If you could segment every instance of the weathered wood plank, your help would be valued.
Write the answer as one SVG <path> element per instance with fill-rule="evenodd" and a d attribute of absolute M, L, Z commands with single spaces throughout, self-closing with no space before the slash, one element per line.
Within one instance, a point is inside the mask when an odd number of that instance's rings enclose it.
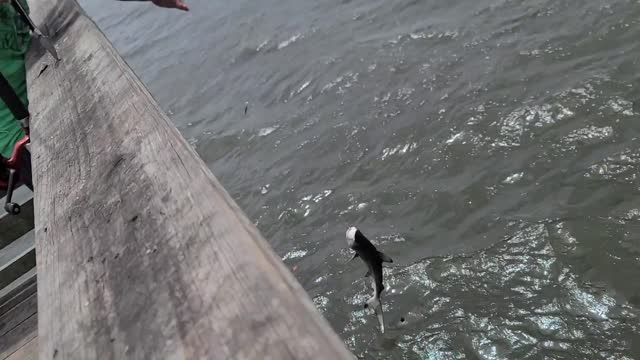
<path fill-rule="evenodd" d="M 38 343 L 37 336 L 21 347 L 15 352 L 5 359 L 7 360 L 38 360 Z"/>
<path fill-rule="evenodd" d="M 34 231 L 31 231 L 17 239 L 0 250 L 0 290 L 6 286 L 7 286 L 26 272 L 35 267 L 36 262 L 35 255 L 35 248 Z"/>
<path fill-rule="evenodd" d="M 30 251 L 34 249 L 35 244 L 34 237 L 34 231 L 32 230 L 19 238 L 8 245 L 0 249 L 0 272 L 10 264 L 17 259 L 23 256 Z"/>
<path fill-rule="evenodd" d="M 6 287 L 0 290 L 0 315 L 4 314 L 31 295 L 36 293 L 37 286 L 36 269 L 33 268 Z"/>
<path fill-rule="evenodd" d="M 33 293 L 18 304 L 14 306 L 7 312 L 0 316 L 0 359 L 4 359 L 18 350 L 35 337 L 37 333 L 37 295 Z"/>
<path fill-rule="evenodd" d="M 34 293 L 29 296 L 0 317 L 0 337 L 4 337 L 13 330 L 20 324 L 30 317 L 37 313 L 37 295 Z"/>
<path fill-rule="evenodd" d="M 34 314 L 21 323 L 10 332 L 0 337 L 0 359 L 5 359 L 17 351 L 32 340 L 37 337 L 37 326 L 38 322 L 37 315 Z"/>
<path fill-rule="evenodd" d="M 42 358 L 70 359 L 141 358 L 183 359 L 352 359 L 351 354 L 316 309 L 306 293 L 186 141 L 180 135 L 129 68 L 73 0 L 31 0 L 34 19 L 62 32 L 54 35 L 62 61 L 53 67 L 49 57 L 35 57 L 29 71 L 32 122 L 39 313 L 38 339 Z M 50 65 L 42 74 L 45 62 Z"/>

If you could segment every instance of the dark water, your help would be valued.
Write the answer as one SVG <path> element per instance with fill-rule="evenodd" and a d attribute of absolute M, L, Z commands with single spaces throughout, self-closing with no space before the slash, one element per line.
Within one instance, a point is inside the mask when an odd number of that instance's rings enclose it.
<path fill-rule="evenodd" d="M 189 1 L 193 11 L 188 14 L 154 9 L 144 4 L 83 0 L 83 4 L 218 177 L 308 291 L 323 314 L 357 356 L 374 359 L 640 359 L 640 149 L 640 114 L 632 102 L 640 97 L 640 5 L 639 1 L 509 0 L 371 0 Z M 370 291 L 362 262 L 350 262 L 344 236 L 347 225 L 357 225 L 396 261 L 386 272 L 387 290 L 384 296 L 388 334 L 379 335 L 375 317 L 361 308 Z"/>

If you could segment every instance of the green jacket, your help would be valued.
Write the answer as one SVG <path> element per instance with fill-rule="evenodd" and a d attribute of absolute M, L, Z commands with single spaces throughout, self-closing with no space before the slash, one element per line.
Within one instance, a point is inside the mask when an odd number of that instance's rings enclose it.
<path fill-rule="evenodd" d="M 8 81 L 26 106 L 28 106 L 27 86 L 26 75 L 26 53 L 29 48 L 31 39 L 29 28 L 14 10 L 10 4 L 2 4 L 0 7 L 0 71 Z M 25 135 L 20 124 L 2 101 L 0 101 L 0 155 L 6 158 L 10 157 L 13 151 L 14 145 Z M 26 0 L 20 0 L 24 7 L 28 12 L 28 5 Z"/>

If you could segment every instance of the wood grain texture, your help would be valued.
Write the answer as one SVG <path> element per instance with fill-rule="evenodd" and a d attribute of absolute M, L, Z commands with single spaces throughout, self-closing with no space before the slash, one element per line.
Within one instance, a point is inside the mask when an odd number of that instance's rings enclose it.
<path fill-rule="evenodd" d="M 0 337 L 0 359 L 5 359 L 13 354 L 37 336 L 37 315 L 34 314 L 21 323 L 9 333 Z"/>
<path fill-rule="evenodd" d="M 35 50 L 29 66 L 35 194 L 35 206 L 39 320 L 38 337 L 41 359 L 120 359 L 353 359 L 346 347 L 315 308 L 310 298 L 186 141 L 173 126 L 137 78 L 73 0 L 31 0 L 34 20 L 57 32 L 53 35 L 62 61 L 54 66 L 50 57 Z"/>
<path fill-rule="evenodd" d="M 4 315 L 14 307 L 30 296 L 36 293 L 37 287 L 37 279 L 35 271 L 37 271 L 33 268 L 27 272 L 8 286 L 0 290 L 0 316 Z"/>
<path fill-rule="evenodd" d="M 36 294 L 33 294 L 27 298 L 0 317 L 0 359 L 4 359 L 13 354 L 38 335 L 37 334 L 37 307 L 36 303 L 37 299 Z"/>
<path fill-rule="evenodd" d="M 30 317 L 37 313 L 37 297 L 35 292 L 13 307 L 7 312 L 0 317 L 0 337 L 3 337 L 12 331 L 20 324 Z"/>

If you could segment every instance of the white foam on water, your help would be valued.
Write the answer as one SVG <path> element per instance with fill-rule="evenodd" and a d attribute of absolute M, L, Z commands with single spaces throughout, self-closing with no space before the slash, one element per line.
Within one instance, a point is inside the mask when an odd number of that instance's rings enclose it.
<path fill-rule="evenodd" d="M 637 171 L 640 166 L 640 153 L 635 153 L 630 150 L 608 157 L 601 161 L 590 166 L 584 176 L 588 178 L 615 179 L 627 182 L 635 182 L 637 177 Z"/>
<path fill-rule="evenodd" d="M 307 205 L 303 205 L 303 210 L 304 208 L 305 212 L 303 215 L 303 217 L 307 217 L 310 213 L 311 209 L 310 210 L 310 205 L 306 204 Z"/>
<path fill-rule="evenodd" d="M 295 250 L 288 252 L 283 258 L 283 260 L 285 260 L 301 258 L 307 255 L 308 251 L 306 250 Z"/>
<path fill-rule="evenodd" d="M 350 71 L 348 71 L 327 84 L 321 89 L 321 94 L 337 86 L 338 88 L 335 93 L 342 94 L 349 88 L 353 86 L 353 84 L 357 82 L 359 77 L 359 73 Z"/>
<path fill-rule="evenodd" d="M 452 144 L 462 137 L 464 135 L 464 131 L 462 131 L 458 133 L 453 135 L 453 136 L 445 141 L 445 143 L 449 145 Z"/>
<path fill-rule="evenodd" d="M 619 113 L 626 116 L 633 116 L 634 114 L 632 107 L 633 107 L 633 102 L 617 97 L 608 101 L 606 107 L 611 108 L 614 112 Z"/>
<path fill-rule="evenodd" d="M 635 220 L 640 219 L 640 210 L 638 209 L 632 209 L 628 211 L 624 214 L 625 220 Z"/>
<path fill-rule="evenodd" d="M 297 89 L 291 91 L 289 95 L 289 99 L 290 99 L 296 95 L 299 95 L 303 91 L 311 84 L 311 80 L 307 80 Z M 313 98 L 312 97 L 311 94 L 310 97 L 306 100 L 309 101 Z"/>
<path fill-rule="evenodd" d="M 503 118 L 490 124 L 499 128 L 500 137 L 494 144 L 494 146 L 507 147 L 515 147 L 520 146 L 521 138 L 534 128 L 543 128 L 557 123 L 557 122 L 574 116 L 574 112 L 561 104 L 556 103 L 554 104 L 547 104 L 526 106 L 515 109 Z"/>
<path fill-rule="evenodd" d="M 298 93 L 300 93 L 310 85 L 311 81 L 309 80 L 302 84 L 298 90 Z"/>
<path fill-rule="evenodd" d="M 302 34 L 300 33 L 296 33 L 298 34 L 295 34 L 286 40 L 279 43 L 277 47 L 278 50 L 282 49 L 286 47 L 299 40 L 302 36 Z"/>
<path fill-rule="evenodd" d="M 260 129 L 259 130 L 257 135 L 261 137 L 266 136 L 272 133 L 279 128 L 277 127 L 279 126 L 271 126 L 273 127 L 268 127 Z"/>
<path fill-rule="evenodd" d="M 326 310 L 327 306 L 329 302 L 329 298 L 325 296 L 319 295 L 321 296 L 314 297 L 313 300 L 314 304 L 318 310 L 323 314 Z"/>
<path fill-rule="evenodd" d="M 410 96 L 415 92 L 415 88 L 399 88 L 397 92 L 397 100 L 401 101 L 405 101 L 409 100 Z"/>
<path fill-rule="evenodd" d="M 392 234 L 394 235 L 390 235 L 380 236 L 381 242 L 396 242 L 394 243 L 404 242 L 407 240 L 399 234 Z"/>
<path fill-rule="evenodd" d="M 381 160 L 384 160 L 390 156 L 395 155 L 403 155 L 409 152 L 414 151 L 417 147 L 417 143 L 413 142 L 410 143 L 398 145 L 396 147 L 383 149 L 381 157 Z"/>
<path fill-rule="evenodd" d="M 299 203 L 300 209 L 295 211 L 296 213 L 304 211 L 303 217 L 308 217 L 311 212 L 313 206 L 323 200 L 330 196 L 333 192 L 333 190 L 327 189 L 315 195 L 307 195 L 302 198 Z"/>
<path fill-rule="evenodd" d="M 594 87 L 590 84 L 586 83 L 583 87 L 575 88 L 569 90 L 568 93 L 578 98 L 581 103 L 584 104 L 596 98 Z"/>
<path fill-rule="evenodd" d="M 344 76 L 339 76 L 334 80 L 325 85 L 321 90 L 321 94 L 322 93 L 332 88 L 343 80 Z"/>
<path fill-rule="evenodd" d="M 523 178 L 524 174 L 524 172 L 519 172 L 521 173 L 516 173 L 509 176 L 505 179 L 503 181 L 504 184 L 513 184 L 519 181 Z"/>
<path fill-rule="evenodd" d="M 593 126 L 589 126 L 584 128 L 578 129 L 571 132 L 561 140 L 561 144 L 557 144 L 553 147 L 560 147 L 563 149 L 574 150 L 583 145 L 588 144 L 595 144 L 606 140 L 612 137 L 614 133 L 612 126 L 599 127 Z"/>
<path fill-rule="evenodd" d="M 256 49 L 256 51 L 260 51 L 268 45 L 270 41 L 269 40 L 268 38 L 267 40 L 265 40 L 261 43 L 260 43 Z"/>
<path fill-rule="evenodd" d="M 582 314 L 600 321 L 609 319 L 608 315 L 612 309 L 616 306 L 616 300 L 606 293 L 596 295 L 589 293 L 578 287 L 575 277 L 571 276 L 566 278 L 565 285 L 570 290 L 569 293 L 573 301 L 572 308 L 579 311 L 582 310 Z"/>
<path fill-rule="evenodd" d="M 323 192 L 315 196 L 313 199 L 314 202 L 317 203 L 323 199 L 327 197 L 332 194 L 333 191 L 331 190 L 324 190 Z"/>

